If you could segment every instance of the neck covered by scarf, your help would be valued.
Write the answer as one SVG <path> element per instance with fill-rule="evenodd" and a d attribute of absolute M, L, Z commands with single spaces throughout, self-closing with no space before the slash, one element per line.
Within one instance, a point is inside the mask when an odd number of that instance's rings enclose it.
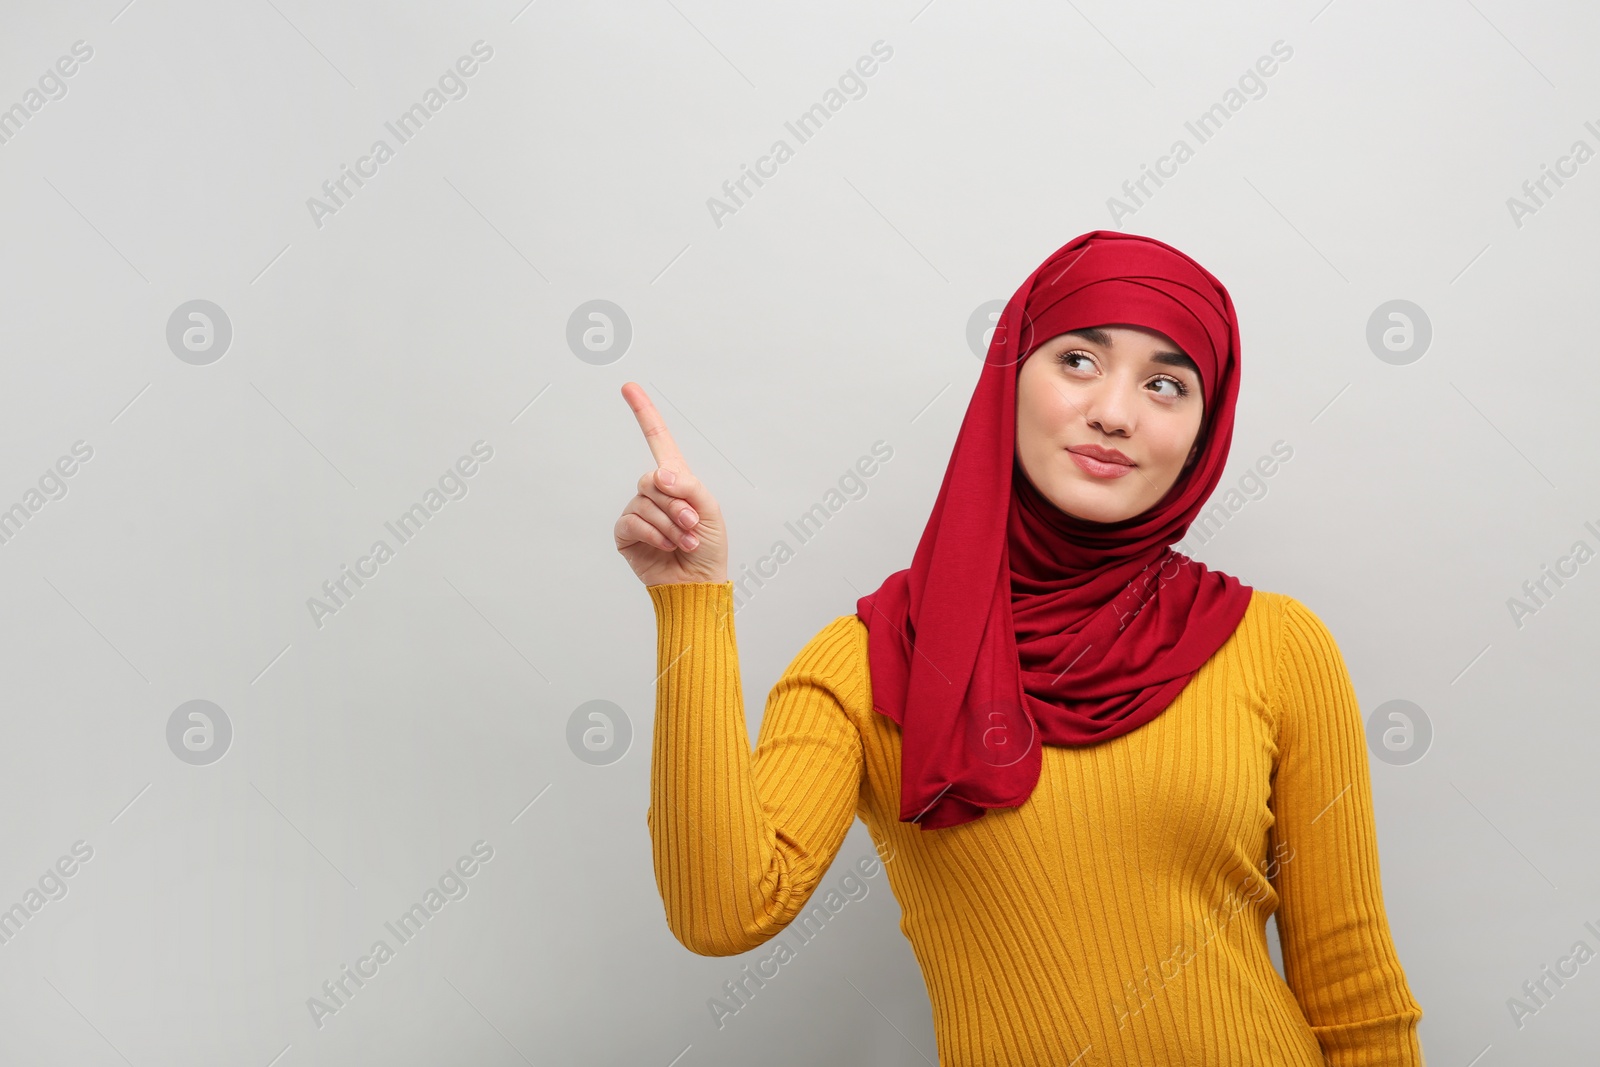
<path fill-rule="evenodd" d="M 908 568 L 890 575 L 876 591 L 857 600 L 857 615 L 867 627 L 874 709 L 900 724 L 902 736 L 901 820 L 932 830 L 972 821 L 991 808 L 1020 806 L 1032 794 L 1042 767 L 1042 745 L 1091 745 L 1128 733 L 1158 716 L 1235 629 L 1249 604 L 1251 587 L 1173 550 L 1221 479 L 1230 445 L 1239 380 L 1239 328 L 1230 295 L 1216 278 L 1177 249 L 1147 237 L 1099 229 L 1074 238 L 1044 261 L 1012 295 L 998 322 L 932 511 Z M 1160 502 L 1138 515 L 1112 524 L 1083 521 L 1062 512 L 1032 485 L 1015 457 L 1017 376 L 1025 359 L 1042 343 L 1069 330 L 1118 324 L 1141 326 L 1169 336 L 1200 368 L 1204 406 L 1200 453 Z"/>

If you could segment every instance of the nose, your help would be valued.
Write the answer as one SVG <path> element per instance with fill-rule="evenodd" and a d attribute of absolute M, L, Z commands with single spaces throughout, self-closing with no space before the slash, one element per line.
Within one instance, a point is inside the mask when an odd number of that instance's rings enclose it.
<path fill-rule="evenodd" d="M 1110 377 L 1097 383 L 1086 391 L 1086 397 L 1083 406 L 1083 415 L 1088 425 L 1109 436 L 1128 436 L 1132 428 L 1133 398 L 1127 395 L 1128 386 Z"/>

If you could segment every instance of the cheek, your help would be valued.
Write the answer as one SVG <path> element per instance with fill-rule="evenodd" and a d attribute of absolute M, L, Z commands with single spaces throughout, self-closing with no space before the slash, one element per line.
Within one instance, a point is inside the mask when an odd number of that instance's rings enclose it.
<path fill-rule="evenodd" d="M 1038 425 L 1040 420 L 1039 401 L 1039 394 L 1030 365 L 1025 363 L 1017 380 L 1016 401 L 1016 422 L 1020 440 L 1024 438 L 1024 431 Z"/>
<path fill-rule="evenodd" d="M 1051 399 L 1036 392 L 1019 398 L 1017 418 L 1018 449 L 1035 457 L 1049 450 L 1051 442 L 1061 435 L 1062 416 Z"/>
<path fill-rule="evenodd" d="M 1051 429 L 1060 426 L 1072 409 L 1072 404 L 1065 395 L 1067 391 L 1061 384 L 1044 380 L 1042 375 L 1024 375 L 1018 384 L 1018 399 L 1019 421 L 1025 419 L 1036 428 Z"/>
<path fill-rule="evenodd" d="M 1190 452 L 1199 441 L 1197 426 L 1187 419 L 1173 421 L 1170 426 L 1165 427 L 1160 439 L 1159 453 L 1162 464 L 1180 468 L 1189 457 Z"/>

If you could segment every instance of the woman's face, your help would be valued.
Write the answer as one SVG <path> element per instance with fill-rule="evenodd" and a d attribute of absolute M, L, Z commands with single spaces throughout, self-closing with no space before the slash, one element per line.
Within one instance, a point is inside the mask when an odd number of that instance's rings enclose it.
<path fill-rule="evenodd" d="M 1159 502 L 1197 455 L 1204 403 L 1197 366 L 1165 335 L 1139 326 L 1106 325 L 1067 332 L 1042 344 L 1027 357 L 1018 373 L 1016 422 L 1018 458 L 1023 471 L 1035 488 L 1063 512 L 1086 521 L 1110 523 L 1136 516 Z M 1108 463 L 1093 460 L 1094 446 L 1118 454 Z"/>

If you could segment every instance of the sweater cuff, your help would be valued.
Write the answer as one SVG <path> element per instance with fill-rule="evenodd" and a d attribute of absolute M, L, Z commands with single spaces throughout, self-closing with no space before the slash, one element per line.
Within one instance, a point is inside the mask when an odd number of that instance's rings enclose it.
<path fill-rule="evenodd" d="M 1415 1006 L 1409 1010 L 1382 1017 L 1346 1023 L 1312 1027 L 1328 1063 L 1334 1067 L 1387 1067 L 1391 1065 L 1423 1065 L 1423 1058 L 1417 1031 L 1423 1013 L 1421 1007 Z"/>
<path fill-rule="evenodd" d="M 727 633 L 731 638 L 735 610 L 732 580 L 720 582 L 693 582 L 665 583 L 647 586 L 653 605 L 658 634 L 679 633 Z"/>

